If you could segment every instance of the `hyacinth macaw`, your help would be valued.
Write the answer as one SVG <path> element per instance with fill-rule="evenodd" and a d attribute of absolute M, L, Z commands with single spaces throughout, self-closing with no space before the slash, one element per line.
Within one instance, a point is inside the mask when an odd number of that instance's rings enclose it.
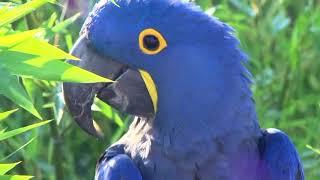
<path fill-rule="evenodd" d="M 103 180 L 225 180 L 304 180 L 302 165 L 294 145 L 286 134 L 276 129 L 261 129 L 257 120 L 255 106 L 250 89 L 251 75 L 244 65 L 247 60 L 246 54 L 239 49 L 239 41 L 233 34 L 233 29 L 221 21 L 202 12 L 200 8 L 191 3 L 187 3 L 176 0 L 116 0 L 117 6 L 110 1 L 102 0 L 96 6 L 85 22 L 79 39 L 71 52 L 82 60 L 68 62 L 115 81 L 111 83 L 100 83 L 86 84 L 64 83 L 65 100 L 71 114 L 80 127 L 92 135 L 99 136 L 92 120 L 91 107 L 95 96 L 122 112 L 136 116 L 126 134 L 116 143 L 107 149 L 98 162 L 96 172 L 96 180 Z"/>

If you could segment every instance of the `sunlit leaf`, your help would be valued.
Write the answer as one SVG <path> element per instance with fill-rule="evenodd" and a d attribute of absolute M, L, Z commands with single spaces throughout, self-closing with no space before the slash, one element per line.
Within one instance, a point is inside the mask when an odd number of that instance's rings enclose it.
<path fill-rule="evenodd" d="M 2 129 L 1 131 L 0 129 L 0 134 L 4 133 L 6 130 L 7 129 Z"/>
<path fill-rule="evenodd" d="M 46 23 L 48 28 L 52 28 L 53 27 L 55 23 L 58 18 L 58 17 L 57 13 L 54 12 Z"/>
<path fill-rule="evenodd" d="M 32 58 L 29 54 L 25 54 L 10 52 L 0 54 L 0 60 L 6 68 L 10 70 L 13 74 L 29 78 L 33 78 L 37 79 L 53 81 L 78 82 L 90 83 L 99 82 L 110 82 L 112 81 L 107 79 L 90 72 L 82 69 L 76 66 L 74 66 L 65 62 L 47 59 L 40 57 L 36 57 Z"/>
<path fill-rule="evenodd" d="M 314 152 L 319 155 L 320 155 L 320 149 L 317 149 L 309 145 L 306 145 L 306 147 Z"/>
<path fill-rule="evenodd" d="M 24 16 L 38 8 L 47 3 L 51 1 L 45 0 L 33 0 L 21 5 L 15 7 L 5 12 L 0 14 L 0 27 L 13 22 L 14 21 Z"/>
<path fill-rule="evenodd" d="M 15 6 L 16 5 L 11 2 L 0 2 L 0 15 L 6 12 L 11 8 Z"/>
<path fill-rule="evenodd" d="M 4 164 L 0 164 L 0 175 L 4 175 L 5 174 L 9 171 L 15 167 L 22 162 L 16 162 L 18 163 Z"/>
<path fill-rule="evenodd" d="M 111 80 L 105 78 L 97 75 L 91 72 L 84 70 L 80 68 L 61 61 L 67 59 L 77 60 L 77 58 L 41 40 L 35 38 L 36 34 L 41 33 L 41 30 L 34 30 L 3 37 L 0 37 L 0 61 L 2 65 L 13 74 L 16 75 L 44 80 L 55 81 L 80 82 L 88 83 L 101 82 L 111 82 Z"/>
<path fill-rule="evenodd" d="M 12 114 L 16 112 L 18 109 L 13 109 L 15 110 L 8 111 L 1 113 L 0 114 L 0 121 L 1 121 L 7 118 Z"/>
<path fill-rule="evenodd" d="M 38 37 L 42 33 L 44 33 L 43 29 L 38 29 L 36 30 L 27 31 L 20 33 L 18 33 L 11 35 L 0 37 L 0 50 L 4 51 L 0 54 L 4 54 L 6 51 L 13 52 L 18 52 L 30 55 L 31 56 L 40 57 L 52 60 L 61 60 L 68 59 L 77 60 L 79 59 L 53 46 L 42 40 L 34 38 L 38 35 Z"/>
<path fill-rule="evenodd" d="M 33 178 L 33 176 L 29 176 L 15 175 L 0 175 L 0 180 L 28 180 Z"/>
<path fill-rule="evenodd" d="M 33 129 L 44 125 L 49 123 L 50 122 L 52 121 L 44 121 L 42 122 L 36 123 L 32 125 L 27 126 L 13 130 L 0 134 L 0 141 L 2 141 L 11 137 L 21 134 L 25 132 Z"/>

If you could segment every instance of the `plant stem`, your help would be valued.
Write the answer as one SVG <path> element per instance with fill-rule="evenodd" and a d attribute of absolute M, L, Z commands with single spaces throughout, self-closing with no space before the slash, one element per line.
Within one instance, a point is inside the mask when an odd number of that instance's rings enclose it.
<path fill-rule="evenodd" d="M 57 180 L 62 180 L 64 179 L 63 172 L 63 154 L 62 145 L 63 145 L 61 136 L 60 135 L 56 123 L 50 123 L 51 138 L 52 138 L 54 143 L 53 150 L 53 156 L 52 156 L 55 169 L 55 175 Z"/>

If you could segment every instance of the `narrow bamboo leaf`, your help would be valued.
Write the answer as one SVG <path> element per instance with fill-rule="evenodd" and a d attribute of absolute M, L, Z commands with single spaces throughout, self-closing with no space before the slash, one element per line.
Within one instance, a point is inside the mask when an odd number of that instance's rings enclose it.
<path fill-rule="evenodd" d="M 306 147 L 314 152 L 319 155 L 320 155 L 320 149 L 317 149 L 309 145 L 306 145 Z"/>
<path fill-rule="evenodd" d="M 52 28 L 52 31 L 56 33 L 65 32 L 66 28 L 70 25 L 74 23 L 80 16 L 80 13 L 77 13 L 77 14 L 59 23 Z"/>
<path fill-rule="evenodd" d="M 97 100 L 96 103 L 101 112 L 107 119 L 114 120 L 114 121 L 119 127 L 123 127 L 124 126 L 124 122 L 118 113 L 112 109 L 109 105 L 100 100 Z"/>
<path fill-rule="evenodd" d="M 13 22 L 14 21 L 22 17 L 40 7 L 45 4 L 49 2 L 48 0 L 33 0 L 21 5 L 15 7 L 9 10 L 4 13 L 0 14 L 0 27 Z"/>
<path fill-rule="evenodd" d="M 64 111 L 65 106 L 63 93 L 62 90 L 62 84 L 60 84 L 55 88 L 54 103 L 54 114 L 55 120 L 56 120 L 58 125 L 59 125 L 63 117 Z"/>
<path fill-rule="evenodd" d="M 2 141 L 11 137 L 21 134 L 25 132 L 33 129 L 44 125 L 52 121 L 43 121 L 45 122 L 36 123 L 32 125 L 27 126 L 20 128 L 0 134 L 0 141 Z"/>
<path fill-rule="evenodd" d="M 4 175 L 5 174 L 9 171 L 15 167 L 22 162 L 16 162 L 18 163 L 4 164 L 0 164 L 0 175 Z"/>
<path fill-rule="evenodd" d="M 33 178 L 33 176 L 29 176 L 17 175 L 0 175 L 0 179 L 3 180 L 28 180 Z"/>
<path fill-rule="evenodd" d="M 12 156 L 14 155 L 22 149 L 24 148 L 36 139 L 36 137 L 33 138 L 23 145 L 16 150 L 0 160 L 0 161 L 4 161 L 8 159 Z M 0 166 L 0 171 L 1 169 L 1 164 Z"/>
<path fill-rule="evenodd" d="M 124 126 L 118 128 L 112 136 L 111 138 L 111 142 L 112 144 L 119 140 L 121 137 L 127 130 L 129 126 L 130 121 L 131 122 L 133 121 L 131 121 L 133 117 L 131 116 L 127 116 L 124 120 Z"/>
<path fill-rule="evenodd" d="M 0 15 L 6 12 L 11 8 L 13 7 L 13 3 L 9 2 L 0 2 Z"/>
<path fill-rule="evenodd" d="M 14 31 L 11 29 L 11 26 L 3 26 L 5 27 L 0 27 L 0 37 L 3 36 L 4 36 L 10 32 Z"/>
<path fill-rule="evenodd" d="M 69 64 L 57 60 L 70 59 L 76 60 L 77 58 L 43 41 L 39 40 L 33 37 L 41 30 L 36 30 L 3 37 L 0 37 L 0 51 L 3 50 L 0 54 L 0 60 L 2 65 L 6 67 L 12 74 L 44 80 L 56 81 L 79 82 L 89 83 L 98 82 L 113 82 L 110 80 L 102 77 L 90 72 Z"/>
<path fill-rule="evenodd" d="M 65 35 L 65 40 L 68 50 L 71 51 L 73 45 L 73 41 L 72 36 L 70 33 Z"/>
<path fill-rule="evenodd" d="M 93 73 L 67 63 L 61 61 L 49 59 L 41 57 L 36 57 L 28 54 L 13 52 L 5 52 L 0 54 L 0 62 L 13 74 L 25 77 L 51 81 L 77 82 L 87 83 L 104 82 L 112 82 L 112 80 L 107 79 L 103 77 L 97 75 Z"/>
<path fill-rule="evenodd" d="M 40 119 L 42 119 L 40 115 L 36 109 L 35 108 L 30 98 L 22 86 L 19 82 L 17 77 L 13 75 L 11 75 L 4 67 L 3 69 L 0 65 L 0 84 L 4 84 L 0 87 L 0 93 L 10 99 L 17 104 L 31 113 L 35 116 Z"/>
<path fill-rule="evenodd" d="M 65 52 L 54 46 L 53 46 L 42 40 L 34 38 L 34 36 L 38 35 L 43 32 L 41 29 L 37 29 L 39 30 L 28 31 L 21 33 L 17 33 L 17 34 L 0 37 L 0 49 L 2 49 L 2 51 L 6 51 L 19 52 L 36 56 L 43 57 L 56 60 L 58 59 L 62 60 L 66 59 L 79 60 L 79 59 Z"/>
<path fill-rule="evenodd" d="M 0 47 L 6 49 L 7 49 L 19 43 L 24 41 L 25 40 L 36 36 L 40 36 L 45 31 L 42 29 L 36 29 L 34 30 L 26 31 L 19 33 L 17 33 L 9 35 L 4 36 L 0 36 Z"/>
<path fill-rule="evenodd" d="M 51 45 L 44 41 L 38 39 L 32 38 L 30 38 L 18 44 L 17 45 L 10 48 L 8 50 L 16 52 L 22 52 L 27 54 L 31 54 L 35 56 L 37 56 L 49 58 L 59 60 L 71 59 L 74 60 L 79 60 L 79 59 L 63 51 L 56 47 Z"/>
<path fill-rule="evenodd" d="M 0 122 L 5 119 L 9 117 L 9 116 L 19 110 L 17 109 L 13 109 L 15 110 L 8 111 L 1 113 L 0 114 Z"/>
<path fill-rule="evenodd" d="M 48 28 L 51 29 L 54 25 L 58 17 L 57 13 L 55 12 L 53 12 L 51 16 L 47 22 L 44 23 L 46 23 Z"/>
<path fill-rule="evenodd" d="M 4 133 L 7 129 L 7 128 L 0 130 L 0 134 Z"/>

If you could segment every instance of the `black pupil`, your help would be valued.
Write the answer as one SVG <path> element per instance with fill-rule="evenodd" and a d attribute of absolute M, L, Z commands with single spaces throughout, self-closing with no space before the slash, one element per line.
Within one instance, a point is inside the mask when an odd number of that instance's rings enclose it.
<path fill-rule="evenodd" d="M 145 36 L 143 40 L 144 46 L 145 48 L 149 50 L 154 51 L 158 49 L 160 45 L 159 39 L 153 35 L 148 35 L 146 36 Z"/>

